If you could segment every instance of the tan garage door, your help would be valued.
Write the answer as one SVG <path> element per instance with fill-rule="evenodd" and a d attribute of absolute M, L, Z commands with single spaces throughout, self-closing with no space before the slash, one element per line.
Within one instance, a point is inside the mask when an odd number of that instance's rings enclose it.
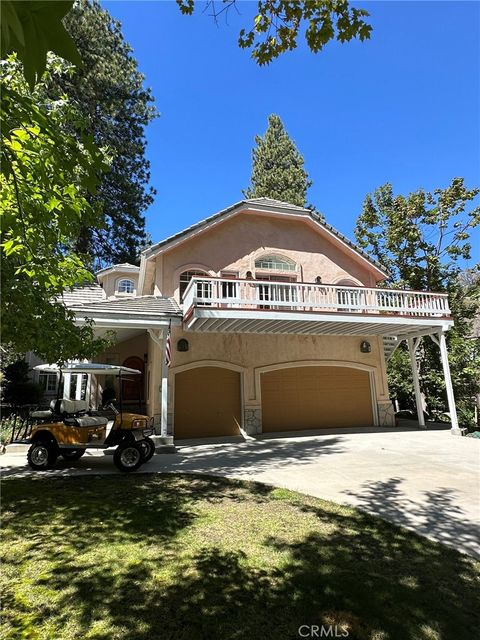
<path fill-rule="evenodd" d="M 341 367 L 314 366 L 306 367 L 290 368 L 263 373 L 261 377 L 262 411 L 263 432 L 337 427 L 372 426 L 373 422 L 372 402 L 369 376 L 368 372 L 356 369 Z"/>
<path fill-rule="evenodd" d="M 178 373 L 175 377 L 175 407 L 174 430 L 175 438 L 191 438 L 233 435 L 239 435 L 241 419 L 240 384 L 240 373 L 219 367 L 201 367 Z"/>

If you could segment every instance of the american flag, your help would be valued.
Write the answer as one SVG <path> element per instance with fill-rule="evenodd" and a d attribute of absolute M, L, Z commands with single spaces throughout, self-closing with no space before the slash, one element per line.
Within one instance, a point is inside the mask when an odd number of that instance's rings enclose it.
<path fill-rule="evenodd" d="M 168 332 L 165 345 L 165 364 L 170 367 L 171 361 L 171 324 L 170 322 Z"/>

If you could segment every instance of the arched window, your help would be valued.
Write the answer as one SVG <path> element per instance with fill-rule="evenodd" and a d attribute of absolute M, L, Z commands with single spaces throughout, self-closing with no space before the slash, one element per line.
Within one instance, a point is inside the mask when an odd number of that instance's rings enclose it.
<path fill-rule="evenodd" d="M 118 293 L 122 293 L 133 294 L 135 286 L 133 281 L 128 279 L 123 279 L 119 281 L 118 286 Z"/>
<path fill-rule="evenodd" d="M 283 271 L 296 271 L 296 265 L 294 261 L 290 259 L 280 255 L 273 254 L 271 255 L 263 256 L 255 261 L 255 267 L 258 269 L 272 270 Z"/>
<path fill-rule="evenodd" d="M 179 281 L 179 290 L 180 302 L 183 302 L 183 297 L 188 285 L 192 278 L 197 277 L 208 277 L 208 274 L 206 272 L 198 270 L 191 270 L 183 272 L 180 276 Z"/>

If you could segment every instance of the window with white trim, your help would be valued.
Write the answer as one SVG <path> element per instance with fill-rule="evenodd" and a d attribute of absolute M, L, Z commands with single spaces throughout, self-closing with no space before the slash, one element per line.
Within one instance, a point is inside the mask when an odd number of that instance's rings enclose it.
<path fill-rule="evenodd" d="M 45 393 L 55 393 L 57 389 L 57 374 L 44 373 L 40 373 L 39 378 L 39 383 Z"/>
<path fill-rule="evenodd" d="M 190 270 L 184 272 L 180 275 L 179 282 L 179 290 L 180 302 L 184 301 L 183 300 L 184 294 L 192 278 L 197 277 L 208 277 L 208 274 L 206 272 L 198 270 Z M 197 296 L 202 297 L 202 293 L 204 286 L 210 290 L 211 286 L 209 283 L 199 283 L 197 292 Z"/>
<path fill-rule="evenodd" d="M 133 281 L 129 279 L 123 279 L 118 282 L 118 293 L 122 293 L 133 294 L 134 292 L 135 286 Z"/>
<path fill-rule="evenodd" d="M 283 271 L 296 271 L 296 263 L 292 260 L 283 256 L 275 254 L 263 256 L 255 261 L 255 268 L 260 269 Z"/>

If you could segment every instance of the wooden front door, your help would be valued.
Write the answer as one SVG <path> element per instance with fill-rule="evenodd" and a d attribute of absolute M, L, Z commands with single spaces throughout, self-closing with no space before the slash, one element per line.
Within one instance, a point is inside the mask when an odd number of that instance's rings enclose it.
<path fill-rule="evenodd" d="M 137 356 L 130 356 L 123 362 L 123 366 L 141 371 L 141 375 L 135 374 L 137 375 L 128 376 L 122 381 L 123 389 L 123 401 L 128 402 L 142 401 L 144 398 L 144 360 Z"/>

